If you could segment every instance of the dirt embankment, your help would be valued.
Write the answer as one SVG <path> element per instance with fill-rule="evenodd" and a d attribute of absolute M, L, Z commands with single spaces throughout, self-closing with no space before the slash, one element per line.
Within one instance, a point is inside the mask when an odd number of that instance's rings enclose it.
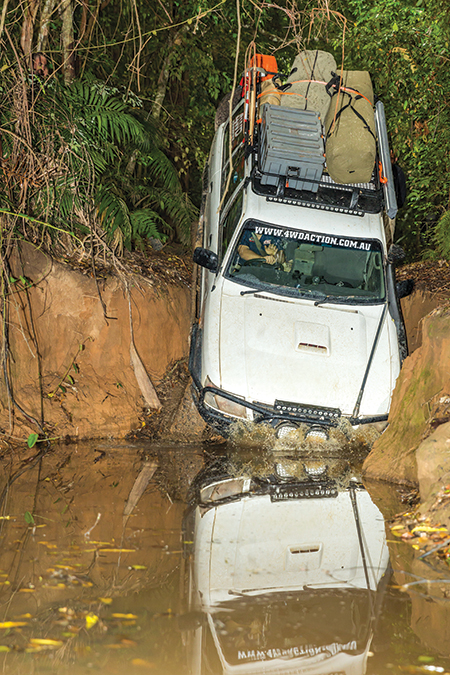
<path fill-rule="evenodd" d="M 416 276 L 416 291 L 402 302 L 410 346 L 410 354 L 404 362 L 394 391 L 387 429 L 375 443 L 364 464 L 365 477 L 419 486 L 420 498 L 420 513 L 450 528 L 450 503 L 446 491 L 450 484 L 450 271 L 448 263 L 440 263 L 417 263 L 404 269 L 404 276 Z"/>
<path fill-rule="evenodd" d="M 429 441 L 432 434 L 438 432 L 441 424 L 447 424 L 450 419 L 450 308 L 448 304 L 434 310 L 422 320 L 422 344 L 405 361 L 401 370 L 394 393 L 389 418 L 389 426 L 374 446 L 365 463 L 366 474 L 372 477 L 395 482 L 417 483 L 420 473 L 418 465 L 418 453 L 423 442 Z"/>
<path fill-rule="evenodd" d="M 94 277 L 90 266 L 74 268 L 56 261 L 28 244 L 22 244 L 10 259 L 15 291 L 7 298 L 8 346 L 8 378 L 0 380 L 0 430 L 3 438 L 26 439 L 29 433 L 43 431 L 49 436 L 80 438 L 99 437 L 122 437 L 141 425 L 142 414 L 159 405 L 152 385 L 158 387 L 175 363 L 187 358 L 190 323 L 190 273 L 182 259 L 164 252 L 155 255 L 150 263 L 148 258 L 136 256 L 129 265 L 127 277 L 102 273 L 101 268 Z M 159 271 L 145 278 L 140 272 Z"/>

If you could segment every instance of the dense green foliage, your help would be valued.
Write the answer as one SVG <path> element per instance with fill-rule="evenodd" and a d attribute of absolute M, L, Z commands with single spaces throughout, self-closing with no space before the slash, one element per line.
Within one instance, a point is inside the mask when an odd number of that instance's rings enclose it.
<path fill-rule="evenodd" d="M 410 251 L 417 255 L 426 252 L 430 253 L 437 243 L 437 255 L 449 256 L 450 248 L 450 229 L 445 218 L 439 226 L 440 237 L 435 237 L 435 222 L 449 209 L 450 171 L 450 78 L 449 74 L 450 8 L 432 0 L 387 0 L 382 3 L 354 0 L 349 0 L 349 8 L 354 19 L 346 40 L 346 53 L 352 67 L 365 67 L 372 73 L 378 95 L 385 101 L 393 153 L 407 172 L 409 187 L 407 205 L 399 218 L 399 233 Z"/>
<path fill-rule="evenodd" d="M 338 0 L 332 6 L 329 2 L 285 1 L 276 6 L 248 0 L 196 3 L 189 1 L 130 0 L 119 7 L 108 0 L 88 0 L 77 5 L 70 0 L 28 0 L 6 4 L 1 27 L 0 95 L 3 184 L 0 195 L 4 229 L 19 225 L 26 236 L 39 236 L 36 220 L 50 224 L 49 232 L 69 231 L 87 242 L 89 233 L 119 250 L 141 244 L 149 237 L 176 237 L 187 242 L 200 200 L 201 173 L 214 131 L 214 112 L 219 100 L 232 87 L 236 47 L 239 51 L 238 73 L 243 70 L 245 52 L 253 39 L 261 53 L 275 53 L 281 69 L 287 70 L 298 48 L 320 48 L 332 51 L 339 64 L 343 55 L 345 68 L 370 70 L 378 95 L 384 99 L 394 155 L 408 174 L 409 199 L 398 220 L 398 237 L 411 255 L 450 255 L 449 204 L 449 70 L 450 10 L 434 0 Z M 48 73 L 33 67 L 32 53 L 46 53 Z"/>

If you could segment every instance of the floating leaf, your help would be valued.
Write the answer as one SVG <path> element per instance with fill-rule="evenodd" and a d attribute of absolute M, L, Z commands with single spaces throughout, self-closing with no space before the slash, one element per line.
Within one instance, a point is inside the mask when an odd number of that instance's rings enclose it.
<path fill-rule="evenodd" d="M 27 443 L 27 444 L 29 448 L 33 448 L 36 443 L 38 439 L 38 434 L 34 433 L 32 433 L 28 436 Z"/>
<path fill-rule="evenodd" d="M 146 660 L 140 658 L 136 658 L 131 661 L 132 665 L 145 668 L 150 669 L 155 667 L 155 664 Z"/>
<path fill-rule="evenodd" d="M 124 553 L 133 553 L 137 551 L 135 549 L 115 548 L 103 548 L 98 550 L 101 552 L 105 552 Z"/>
<path fill-rule="evenodd" d="M 147 568 L 146 566 L 142 565 L 136 565 L 138 564 L 130 566 L 131 569 L 136 570 L 146 570 Z"/>
<path fill-rule="evenodd" d="M 51 647 L 59 647 L 63 645 L 63 641 L 59 640 L 39 638 L 31 638 L 30 640 L 30 644 Z"/>
<path fill-rule="evenodd" d="M 100 546 L 108 546 L 113 545 L 110 543 L 112 542 L 91 540 L 89 543 L 89 545 L 95 545 L 93 544 Z"/>
<path fill-rule="evenodd" d="M 136 619 L 138 618 L 137 615 L 131 614 L 118 613 L 114 613 L 113 612 L 112 617 L 116 618 L 127 619 Z"/>
<path fill-rule="evenodd" d="M 90 629 L 97 624 L 99 620 L 98 616 L 91 612 L 90 612 L 86 615 L 85 619 L 86 627 L 88 630 Z"/>
<path fill-rule="evenodd" d="M 426 533 L 443 532 L 447 532 L 447 528 L 445 527 L 432 527 L 428 526 L 418 525 L 411 530 L 411 533 L 422 532 Z"/>
<path fill-rule="evenodd" d="M 34 521 L 35 522 L 32 514 L 28 511 L 26 511 L 24 515 L 24 518 L 27 524 L 32 525 L 34 525 Z"/>
<path fill-rule="evenodd" d="M 76 571 L 75 567 L 68 565 L 59 564 L 55 564 L 54 567 L 59 569 L 63 569 L 67 571 Z"/>
<path fill-rule="evenodd" d="M 4 645 L 0 645 L 0 652 L 9 652 L 10 650 L 10 648 L 8 646 Z"/>
<path fill-rule="evenodd" d="M 104 597 L 99 597 L 98 600 L 104 604 L 109 605 L 113 602 L 112 598 Z"/>
<path fill-rule="evenodd" d="M 0 629 L 4 629 L 11 628 L 20 627 L 28 625 L 28 622 L 22 621 L 6 621 L 4 622 L 0 622 Z"/>

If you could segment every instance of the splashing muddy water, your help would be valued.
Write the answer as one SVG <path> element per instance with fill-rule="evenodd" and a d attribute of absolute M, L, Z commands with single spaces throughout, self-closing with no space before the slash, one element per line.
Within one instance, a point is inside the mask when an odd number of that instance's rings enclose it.
<path fill-rule="evenodd" d="M 435 603 L 441 621 L 445 619 L 445 597 L 420 604 L 411 591 L 413 616 L 409 596 L 400 592 L 387 564 L 387 552 L 381 509 L 393 512 L 402 508 L 393 487 L 375 486 L 374 499 L 362 488 L 359 470 L 360 454 L 372 437 L 354 435 L 338 427 L 325 445 L 306 440 L 300 428 L 295 438 L 274 439 L 268 430 L 265 441 L 254 437 L 220 447 L 114 444 L 105 442 L 52 447 L 34 466 L 5 456 L 2 460 L 2 497 L 0 527 L 0 664 L 3 672 L 16 675 L 35 673 L 123 675 L 150 672 L 160 675 L 221 675 L 227 673 L 311 673 L 348 672 L 390 673 L 398 668 L 414 673 L 450 672 L 450 665 L 436 646 L 420 640 L 420 612 L 429 614 Z M 298 485 L 316 485 L 324 478 L 317 469 L 326 464 L 327 480 L 338 488 L 325 499 L 301 498 Z M 395 574 L 409 575 L 417 571 L 410 548 L 400 542 L 392 546 Z M 358 530 L 365 542 L 367 581 L 361 561 Z M 229 488 L 212 501 L 211 481 Z M 283 463 L 288 478 L 277 478 L 276 466 Z M 247 493 L 239 494 L 236 486 L 246 484 Z M 357 528 L 352 494 L 360 524 Z"/>

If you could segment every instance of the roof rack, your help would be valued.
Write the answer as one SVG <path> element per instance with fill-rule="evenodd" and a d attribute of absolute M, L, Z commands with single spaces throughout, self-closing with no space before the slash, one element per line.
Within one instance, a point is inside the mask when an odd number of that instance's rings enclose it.
<path fill-rule="evenodd" d="M 245 143 L 253 155 L 252 180 L 253 190 L 258 194 L 266 197 L 268 201 L 274 201 L 330 211 L 362 216 L 366 213 L 380 213 L 387 195 L 375 168 L 369 183 L 338 184 L 327 174 L 323 123 L 318 112 L 268 103 L 262 105 L 258 102 L 261 84 L 272 78 L 259 67 L 257 76 L 251 78 L 252 66 L 247 70 L 247 93 L 244 86 L 245 113 L 244 117 Z M 257 88 L 255 94 L 250 97 L 249 92 L 253 86 Z M 377 157 L 375 166 L 380 165 Z M 377 118 L 378 127 L 382 126 Z"/>

